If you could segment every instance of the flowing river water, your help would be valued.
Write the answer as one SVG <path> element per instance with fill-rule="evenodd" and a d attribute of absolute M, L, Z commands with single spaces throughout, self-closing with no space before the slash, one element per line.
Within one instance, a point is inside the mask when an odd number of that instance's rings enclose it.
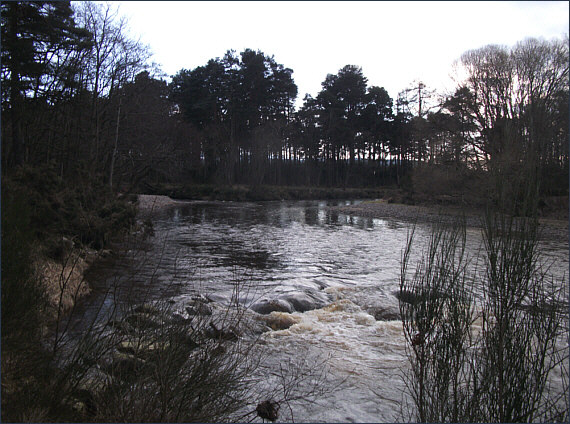
<path fill-rule="evenodd" d="M 269 373 L 292 361 L 303 361 L 309 366 L 325 360 L 327 380 L 335 389 L 293 407 L 294 421 L 347 422 L 399 422 L 406 411 L 402 373 L 406 370 L 405 342 L 398 313 L 398 300 L 394 294 L 398 289 L 401 256 L 411 224 L 397 219 L 362 218 L 339 213 L 329 206 L 350 204 L 343 202 L 296 201 L 248 203 L 191 201 L 181 203 L 153 215 L 154 235 L 131 251 L 132 255 L 103 261 L 87 276 L 96 293 L 119 279 L 129 280 L 135 296 L 145 299 L 161 297 L 179 305 L 196 294 L 203 294 L 220 304 L 229 303 L 237 284 L 241 286 L 240 302 L 261 312 L 271 301 L 295 307 L 289 314 L 296 323 L 287 329 L 262 333 L 260 341 L 268 351 L 264 365 Z M 541 246 L 546 261 L 553 264 L 551 270 L 558 280 L 564 278 L 568 267 L 568 243 L 551 241 Z M 470 255 L 476 255 L 481 245 L 480 229 L 468 229 L 468 247 Z M 421 224 L 416 227 L 415 241 L 420 248 L 429 238 L 430 226 Z M 106 298 L 107 307 L 118 299 Z M 412 269 L 418 257 L 417 251 L 412 258 Z"/>

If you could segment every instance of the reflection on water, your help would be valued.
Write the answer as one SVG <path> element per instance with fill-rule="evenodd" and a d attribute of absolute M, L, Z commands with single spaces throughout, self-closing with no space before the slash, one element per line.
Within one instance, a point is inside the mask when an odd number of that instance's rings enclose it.
<path fill-rule="evenodd" d="M 189 202 L 163 212 L 154 219 L 155 236 L 131 249 L 125 256 L 103 263 L 89 275 L 90 283 L 101 293 L 111 285 L 126 287 L 142 299 L 160 296 L 176 301 L 198 293 L 206 294 L 222 302 L 229 300 L 238 281 L 246 288 L 240 299 L 247 306 L 278 300 L 289 302 L 296 323 L 287 329 L 263 334 L 263 341 L 272 354 L 265 365 L 272 368 L 295 356 L 302 347 L 318 357 L 330 357 L 332 378 L 345 381 L 342 389 L 310 405 L 299 405 L 294 418 L 299 421 L 364 421 L 373 422 L 398 420 L 401 412 L 402 389 L 401 370 L 406 364 L 401 323 L 397 320 L 398 302 L 393 293 L 398 289 L 401 253 L 411 224 L 392 219 L 363 218 L 341 214 L 329 207 L 340 202 L 299 201 L 295 202 L 236 203 L 230 202 Z M 568 245 L 548 243 L 547 257 L 557 263 L 553 270 L 561 276 L 568 268 Z M 471 254 L 476 254 L 481 244 L 479 230 L 468 230 L 468 246 Z M 419 246 L 426 242 L 430 228 L 418 226 L 414 237 Z M 309 302 L 314 302 L 313 307 L 305 308 Z"/>

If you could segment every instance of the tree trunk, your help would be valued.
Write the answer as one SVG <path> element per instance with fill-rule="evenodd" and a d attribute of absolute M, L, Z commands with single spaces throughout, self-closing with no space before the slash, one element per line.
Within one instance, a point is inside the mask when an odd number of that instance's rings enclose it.
<path fill-rule="evenodd" d="M 113 178 L 114 168 L 118 147 L 119 129 L 120 119 L 121 103 L 121 99 L 119 99 L 119 104 L 117 114 L 117 120 L 114 147 L 111 160 L 109 182 L 111 190 L 113 189 Z"/>
<path fill-rule="evenodd" d="M 21 120 L 21 106 L 20 73 L 18 61 L 12 57 L 11 60 L 10 90 L 10 96 L 11 106 L 10 115 L 12 138 L 12 156 L 14 165 L 17 166 L 23 164 L 23 143 L 20 130 Z M 10 27 L 9 36 L 11 40 L 10 44 L 15 45 L 17 38 L 18 17 L 17 12 L 19 6 L 16 4 L 12 4 L 13 8 L 10 18 Z"/>

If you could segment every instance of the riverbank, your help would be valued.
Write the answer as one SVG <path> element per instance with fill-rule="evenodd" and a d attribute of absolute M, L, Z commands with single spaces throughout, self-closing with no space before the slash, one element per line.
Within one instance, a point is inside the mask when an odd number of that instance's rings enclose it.
<path fill-rule="evenodd" d="M 145 219 L 149 218 L 152 214 L 160 212 L 170 207 L 173 207 L 181 204 L 182 202 L 165 195 L 139 194 L 137 197 L 136 207 L 137 209 L 137 217 L 140 219 Z"/>
<path fill-rule="evenodd" d="M 353 215 L 371 218 L 393 218 L 408 221 L 434 223 L 439 222 L 451 224 L 463 216 L 468 227 L 478 228 L 482 228 L 483 211 L 479 210 L 467 210 L 459 207 L 416 205 L 409 205 L 398 203 L 391 203 L 383 198 L 379 200 L 365 201 L 355 205 L 332 207 L 337 211 L 344 214 Z M 540 229 L 540 235 L 542 239 L 561 241 L 568 242 L 568 220 L 546 217 L 539 219 Z"/>
<path fill-rule="evenodd" d="M 234 185 L 230 186 L 205 184 L 199 185 L 190 184 L 184 185 L 158 184 L 145 186 L 144 194 L 151 195 L 163 195 L 178 200 L 200 200 L 241 201 L 301 200 L 323 200 L 346 199 L 374 199 L 383 198 L 394 195 L 399 189 L 392 187 L 355 188 L 331 187 L 291 186 L 271 186 L 267 185 L 259 186 Z"/>

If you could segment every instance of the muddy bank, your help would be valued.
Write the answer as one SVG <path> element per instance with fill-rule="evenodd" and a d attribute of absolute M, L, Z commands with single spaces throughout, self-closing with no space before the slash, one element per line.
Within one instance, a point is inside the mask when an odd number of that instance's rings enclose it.
<path fill-rule="evenodd" d="M 56 260 L 39 253 L 34 256 L 38 257 L 34 262 L 35 271 L 46 291 L 50 308 L 49 315 L 51 319 L 56 319 L 58 312 L 66 314 L 74 307 L 76 303 L 90 294 L 92 289 L 85 277 L 89 269 L 99 260 L 112 254 L 111 250 L 107 249 L 95 250 L 84 246 L 78 247 L 64 236 L 60 242 L 62 251 L 60 258 Z M 143 219 L 150 217 L 151 215 L 164 209 L 180 203 L 166 196 L 138 195 L 137 216 Z M 133 231 L 137 231 L 136 225 Z"/>

